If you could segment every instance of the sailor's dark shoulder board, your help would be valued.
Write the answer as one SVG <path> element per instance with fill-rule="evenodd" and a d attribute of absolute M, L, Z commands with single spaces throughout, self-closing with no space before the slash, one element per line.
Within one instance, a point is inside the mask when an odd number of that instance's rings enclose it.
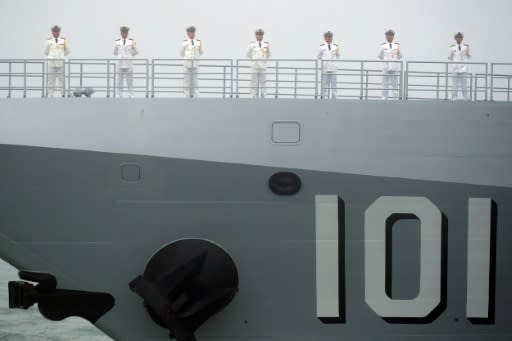
<path fill-rule="evenodd" d="M 319 46 L 325 46 L 325 43 L 324 43 Z"/>
<path fill-rule="evenodd" d="M 201 42 L 201 40 L 197 39 L 196 40 L 196 41 Z"/>
<path fill-rule="evenodd" d="M 449 47 L 455 47 L 457 45 L 455 44 L 454 44 Z"/>
<path fill-rule="evenodd" d="M 118 39 L 116 39 L 116 41 L 120 41 L 122 39 L 120 38 Z"/>
<path fill-rule="evenodd" d="M 135 40 L 133 38 L 129 38 L 129 40 Z"/>
<path fill-rule="evenodd" d="M 389 44 L 385 42 L 380 45 L 383 46 Z"/>
<path fill-rule="evenodd" d="M 268 44 L 270 43 L 266 41 L 264 43 Z"/>
<path fill-rule="evenodd" d="M 396 42 L 395 43 L 396 45 L 400 45 L 400 43 Z"/>
<path fill-rule="evenodd" d="M 469 47 L 469 44 L 463 44 L 467 47 Z"/>
<path fill-rule="evenodd" d="M 331 45 L 338 46 L 338 44 L 334 43 Z"/>

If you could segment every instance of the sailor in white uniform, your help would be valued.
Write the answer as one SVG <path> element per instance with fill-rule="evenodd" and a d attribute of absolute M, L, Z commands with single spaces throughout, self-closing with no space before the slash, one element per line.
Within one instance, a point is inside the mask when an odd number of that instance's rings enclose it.
<path fill-rule="evenodd" d="M 459 100 L 459 90 L 461 90 L 463 98 L 465 101 L 469 100 L 468 91 L 468 67 L 467 63 L 471 60 L 471 53 L 469 45 L 462 43 L 464 37 L 463 33 L 459 32 L 455 36 L 456 44 L 450 46 L 449 55 L 448 59 L 453 62 L 462 62 L 459 64 L 452 64 L 452 100 Z"/>
<path fill-rule="evenodd" d="M 117 77 L 118 77 L 117 84 L 117 95 L 122 99 L 124 92 L 124 84 L 126 79 L 128 90 L 128 97 L 132 98 L 134 94 L 133 87 L 133 57 L 139 53 L 134 39 L 132 38 L 128 38 L 129 28 L 125 26 L 120 28 L 121 38 L 115 41 L 114 50 L 113 55 L 119 57 Z"/>
<path fill-rule="evenodd" d="M 264 98 L 267 93 L 266 77 L 267 61 L 271 56 L 269 44 L 268 42 L 263 41 L 264 33 L 263 29 L 256 29 L 255 34 L 256 40 L 250 43 L 247 52 L 247 57 L 252 60 L 251 67 L 252 74 L 251 75 L 251 87 L 250 92 L 253 98 Z"/>
<path fill-rule="evenodd" d="M 193 25 L 186 29 L 186 31 L 188 38 L 184 40 L 181 50 L 181 55 L 184 59 L 184 82 L 183 84 L 185 97 L 189 98 L 198 97 L 199 93 L 198 73 L 199 69 L 199 63 L 197 60 L 203 53 L 203 44 L 200 40 L 195 38 L 196 34 L 196 29 Z"/>
<path fill-rule="evenodd" d="M 321 45 L 318 54 L 317 58 L 321 60 L 322 64 L 322 98 L 327 99 L 331 98 L 335 100 L 337 93 L 337 73 L 338 67 L 336 62 L 334 62 L 340 58 L 340 49 L 338 45 L 333 42 L 333 34 L 330 30 L 324 34 L 325 43 Z"/>
<path fill-rule="evenodd" d="M 47 40 L 44 51 L 44 55 L 49 59 L 47 66 L 47 95 L 52 98 L 54 95 L 57 79 L 60 86 L 61 96 L 64 97 L 64 58 L 70 53 L 69 46 L 66 38 L 60 37 L 61 28 L 58 26 L 51 27 L 52 37 Z"/>
<path fill-rule="evenodd" d="M 378 52 L 378 58 L 381 60 L 386 61 L 383 66 L 383 83 L 382 98 L 386 101 L 389 97 L 389 91 L 391 90 L 393 99 L 397 99 L 399 96 L 399 85 L 401 66 L 399 62 L 403 57 L 400 44 L 394 41 L 395 33 L 393 30 L 388 30 L 385 34 L 386 38 L 386 42 L 381 45 Z"/>

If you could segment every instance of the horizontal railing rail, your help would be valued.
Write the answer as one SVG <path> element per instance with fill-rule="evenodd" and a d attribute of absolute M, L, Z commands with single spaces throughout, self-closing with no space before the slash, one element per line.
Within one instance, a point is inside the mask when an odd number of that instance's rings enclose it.
<path fill-rule="evenodd" d="M 149 97 L 150 85 L 150 61 L 147 59 L 131 59 L 127 60 L 111 59 L 70 59 L 67 64 L 66 74 L 68 87 L 66 92 L 69 98 L 78 90 L 86 88 L 91 88 L 97 93 L 103 94 L 107 97 L 122 97 L 126 91 L 130 97 Z M 133 87 L 129 90 L 125 91 L 125 85 L 118 82 L 120 77 L 130 78 L 133 82 Z"/>
<path fill-rule="evenodd" d="M 233 84 L 234 80 L 233 71 L 233 60 L 229 59 L 154 59 L 151 64 L 151 97 L 174 97 L 178 96 L 193 97 L 217 97 L 228 98 L 233 97 Z"/>
<path fill-rule="evenodd" d="M 363 60 L 322 60 L 320 69 L 321 77 L 320 88 L 321 98 L 338 98 L 368 100 L 373 99 L 401 99 L 403 95 L 403 80 L 404 66 L 403 61 Z M 328 81 L 334 77 L 335 82 L 332 84 Z M 391 81 L 385 83 L 384 80 Z"/>
<path fill-rule="evenodd" d="M 462 62 L 457 61 L 453 62 L 419 61 L 406 61 L 406 68 L 405 79 L 406 85 L 406 99 L 411 100 L 446 100 L 488 101 L 488 80 L 489 67 L 487 63 Z"/>
<path fill-rule="evenodd" d="M 47 75 L 54 76 L 48 72 L 48 67 L 54 65 L 64 65 L 66 60 L 60 59 L 24 59 L 20 60 L 4 59 L 0 59 L 0 93 L 6 93 L 6 98 L 17 97 L 21 97 L 25 98 L 34 95 L 38 97 L 46 97 Z M 57 86 L 63 94 L 66 85 L 62 83 Z"/>
<path fill-rule="evenodd" d="M 262 60 L 254 59 L 237 59 L 235 65 L 236 70 L 235 91 L 235 97 L 245 97 L 298 98 L 318 98 L 318 82 L 319 78 L 318 69 L 318 60 L 314 59 L 266 59 Z"/>
<path fill-rule="evenodd" d="M 502 101 L 511 102 L 512 98 L 512 63 L 491 63 L 490 68 L 490 84 L 491 82 L 490 91 L 490 97 L 492 101 Z"/>
<path fill-rule="evenodd" d="M 121 59 L 117 58 L 95 59 L 0 59 L 0 98 L 29 97 L 71 97 L 90 96 L 111 98 L 126 97 L 140 97 L 144 98 L 169 97 L 243 98 L 248 97 L 323 99 L 333 98 L 367 100 L 377 99 L 428 100 L 442 101 L 453 100 L 480 101 L 512 101 L 512 63 L 491 63 L 444 61 L 323 60 L 313 59 L 266 59 L 262 60 L 246 59 Z"/>

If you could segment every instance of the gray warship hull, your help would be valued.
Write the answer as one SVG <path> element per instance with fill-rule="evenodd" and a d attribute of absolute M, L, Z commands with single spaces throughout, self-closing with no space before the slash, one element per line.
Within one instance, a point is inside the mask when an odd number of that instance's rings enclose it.
<path fill-rule="evenodd" d="M 219 243 L 234 259 L 239 271 L 239 292 L 231 304 L 210 319 L 196 332 L 197 340 L 433 340 L 511 340 L 512 332 L 510 315 L 512 275 L 512 229 L 512 105 L 489 103 L 318 101 L 299 100 L 139 99 L 120 101 L 95 99 L 17 100 L 0 101 L 0 257 L 18 268 L 54 273 L 62 287 L 111 293 L 117 302 L 95 325 L 116 340 L 165 340 L 169 332 L 154 323 L 143 308 L 140 298 L 130 291 L 128 283 L 142 272 L 149 258 L 164 245 L 180 239 L 199 238 Z M 365 213 L 380 197 L 427 198 L 443 214 L 443 251 L 439 305 L 424 319 L 385 319 L 377 315 L 365 298 Z M 468 317 L 468 199 L 490 198 L 497 212 L 490 253 L 489 315 L 477 323 Z M 339 298 L 339 319 L 323 319 L 318 314 L 318 196 L 340 197 L 343 223 L 339 227 Z M 414 299 L 421 290 L 418 279 L 421 275 L 420 228 L 416 220 L 397 221 L 391 232 L 393 243 L 390 294 L 394 299 Z M 279 171 L 293 171 L 302 179 L 302 190 L 294 196 L 277 196 L 268 189 L 268 178 Z"/>

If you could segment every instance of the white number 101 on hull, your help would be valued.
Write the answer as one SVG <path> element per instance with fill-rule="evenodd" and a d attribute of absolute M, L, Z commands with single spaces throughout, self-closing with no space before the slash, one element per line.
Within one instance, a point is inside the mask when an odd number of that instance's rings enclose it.
<path fill-rule="evenodd" d="M 379 198 L 366 209 L 364 220 L 364 266 L 365 300 L 369 307 L 379 316 L 385 319 L 419 319 L 427 317 L 442 303 L 442 278 L 443 256 L 443 214 L 435 204 L 425 197 L 404 197 L 384 196 Z M 344 320 L 344 309 L 340 309 L 340 302 L 344 301 L 345 292 L 340 292 L 340 281 L 345 282 L 345 273 L 340 273 L 344 268 L 344 255 L 340 256 L 344 251 L 345 235 L 340 235 L 340 224 L 344 223 L 344 209 L 341 198 L 334 195 L 317 195 L 315 199 L 316 215 L 316 301 L 317 317 L 323 320 Z M 468 204 L 467 279 L 466 314 L 467 319 L 488 319 L 490 312 L 491 251 L 493 202 L 491 198 L 469 198 Z M 390 218 L 394 217 L 399 220 L 401 216 L 414 216 L 420 223 L 420 249 L 419 294 L 413 299 L 393 299 L 386 292 L 386 266 L 387 252 L 386 227 Z"/>

